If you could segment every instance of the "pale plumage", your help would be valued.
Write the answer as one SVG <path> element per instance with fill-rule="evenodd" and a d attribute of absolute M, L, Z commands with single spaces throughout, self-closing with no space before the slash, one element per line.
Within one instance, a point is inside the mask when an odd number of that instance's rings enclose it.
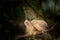
<path fill-rule="evenodd" d="M 33 26 L 34 27 L 39 31 L 42 31 L 43 34 L 46 30 L 47 31 L 48 24 L 43 20 L 32 20 L 31 23 Z"/>
<path fill-rule="evenodd" d="M 35 35 L 39 33 L 40 31 L 40 33 L 44 33 L 47 29 L 47 25 L 48 26 L 46 22 L 43 20 L 32 20 L 31 22 L 27 20 L 25 20 L 24 23 L 26 27 L 26 33 L 29 35 Z M 37 29 L 39 31 L 34 30 Z"/>

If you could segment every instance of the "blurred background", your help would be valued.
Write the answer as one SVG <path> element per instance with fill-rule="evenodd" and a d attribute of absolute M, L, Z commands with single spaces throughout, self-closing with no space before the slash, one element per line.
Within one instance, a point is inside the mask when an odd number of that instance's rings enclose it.
<path fill-rule="evenodd" d="M 15 39 L 15 37 L 17 34 L 20 34 L 21 35 L 21 34 L 24 34 L 25 32 L 24 30 L 25 30 L 25 28 L 23 28 L 24 26 L 23 22 L 24 22 L 25 19 L 25 15 L 23 10 L 23 5 L 26 5 L 26 2 L 29 7 L 29 4 L 31 4 L 30 6 L 33 6 L 34 9 L 38 10 L 41 9 L 40 11 L 42 11 L 42 13 L 44 14 L 45 17 L 46 17 L 46 20 L 47 20 L 48 24 L 52 26 L 51 24 L 56 23 L 57 22 L 57 24 L 54 26 L 54 29 L 50 31 L 51 36 L 52 36 L 57 39 L 56 40 L 59 39 L 60 40 L 60 0 L 0 0 L 0 40 L 14 40 Z M 25 40 L 25 38 L 20 38 L 20 40 Z M 21 24 L 19 25 L 19 24 Z M 24 30 L 23 29 L 24 29 Z"/>

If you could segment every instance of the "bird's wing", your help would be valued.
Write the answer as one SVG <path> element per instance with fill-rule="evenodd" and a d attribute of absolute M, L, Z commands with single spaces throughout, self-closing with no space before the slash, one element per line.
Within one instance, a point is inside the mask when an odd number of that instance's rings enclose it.
<path fill-rule="evenodd" d="M 43 20 L 32 20 L 31 22 L 34 28 L 35 27 L 38 31 L 42 31 L 43 32 L 47 29 L 46 26 L 48 26 L 46 22 Z"/>

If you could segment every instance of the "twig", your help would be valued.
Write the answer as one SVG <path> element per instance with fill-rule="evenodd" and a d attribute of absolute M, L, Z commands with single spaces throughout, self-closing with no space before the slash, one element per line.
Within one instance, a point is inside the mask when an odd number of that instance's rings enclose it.
<path fill-rule="evenodd" d="M 36 35 L 32 35 L 24 34 L 26 35 L 22 35 L 16 36 L 15 40 L 16 40 L 23 37 L 32 37 Z"/>
<path fill-rule="evenodd" d="M 57 22 L 54 24 L 53 25 L 49 30 L 46 31 L 49 31 L 55 28 L 53 27 L 56 26 Z"/>

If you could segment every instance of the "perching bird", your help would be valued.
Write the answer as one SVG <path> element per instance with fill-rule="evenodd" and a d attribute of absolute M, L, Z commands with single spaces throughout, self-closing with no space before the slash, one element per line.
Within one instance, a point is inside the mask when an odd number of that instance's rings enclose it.
<path fill-rule="evenodd" d="M 26 34 L 31 36 L 32 35 L 37 35 L 35 34 L 43 33 L 47 31 L 48 24 L 43 20 L 32 20 L 31 22 L 27 20 L 25 20 L 24 23 L 26 27 Z"/>

